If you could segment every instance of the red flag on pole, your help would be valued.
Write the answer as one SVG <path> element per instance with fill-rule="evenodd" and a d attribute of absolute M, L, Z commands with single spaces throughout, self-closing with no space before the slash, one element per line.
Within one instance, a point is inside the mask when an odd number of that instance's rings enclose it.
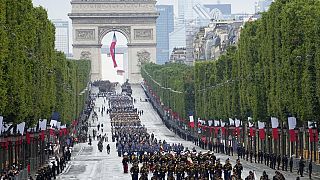
<path fill-rule="evenodd" d="M 45 132 L 46 131 L 42 130 L 40 136 L 41 141 L 44 141 L 45 137 Z"/>
<path fill-rule="evenodd" d="M 215 129 L 215 135 L 217 135 L 219 131 L 219 127 L 214 127 Z"/>
<path fill-rule="evenodd" d="M 259 136 L 261 140 L 264 140 L 265 138 L 265 130 L 263 129 L 259 129 Z"/>
<path fill-rule="evenodd" d="M 115 33 L 114 33 L 111 45 L 110 46 L 110 54 L 112 58 L 114 66 L 115 69 L 117 66 L 116 60 L 115 57 L 115 48 L 117 41 Z"/>
<path fill-rule="evenodd" d="M 27 144 L 30 144 L 31 143 L 31 139 L 30 134 L 27 130 L 26 136 L 26 140 Z"/>
<path fill-rule="evenodd" d="M 236 136 L 240 135 L 240 128 L 239 127 L 235 127 L 234 132 L 234 136 Z"/>
<path fill-rule="evenodd" d="M 53 136 L 55 135 L 55 130 L 51 129 L 50 130 L 50 135 Z"/>
<path fill-rule="evenodd" d="M 317 129 L 314 129 L 314 130 L 311 128 L 309 128 L 309 132 L 310 142 L 318 142 L 319 140 L 318 133 Z"/>
<path fill-rule="evenodd" d="M 293 129 L 289 129 L 290 138 L 290 142 L 294 142 L 297 141 L 296 136 L 295 130 Z"/>
<path fill-rule="evenodd" d="M 255 135 L 255 129 L 252 127 L 250 127 L 250 132 L 249 133 L 250 137 L 254 137 Z"/>

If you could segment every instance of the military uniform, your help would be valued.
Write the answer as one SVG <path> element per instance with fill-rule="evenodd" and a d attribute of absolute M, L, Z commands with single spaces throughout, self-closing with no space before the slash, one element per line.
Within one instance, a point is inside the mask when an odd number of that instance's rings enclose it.
<path fill-rule="evenodd" d="M 165 180 L 165 176 L 167 171 L 167 166 L 164 162 L 161 166 L 160 171 L 160 180 Z"/>
<path fill-rule="evenodd" d="M 130 173 L 131 171 L 132 180 L 138 180 L 139 171 L 139 167 L 137 163 L 136 162 L 133 166 L 132 168 L 131 166 Z"/>
<path fill-rule="evenodd" d="M 237 163 L 234 167 L 234 168 L 239 179 L 241 179 L 241 175 L 242 173 L 243 167 L 239 160 L 237 160 Z"/>
<path fill-rule="evenodd" d="M 224 178 L 225 180 L 229 180 L 231 177 L 232 166 L 230 162 L 229 161 L 228 159 L 227 161 L 223 167 L 224 174 Z"/>
<path fill-rule="evenodd" d="M 140 176 L 139 180 L 148 180 L 148 175 L 149 171 L 147 165 L 144 163 L 142 167 L 141 166 L 140 170 L 141 178 Z"/>

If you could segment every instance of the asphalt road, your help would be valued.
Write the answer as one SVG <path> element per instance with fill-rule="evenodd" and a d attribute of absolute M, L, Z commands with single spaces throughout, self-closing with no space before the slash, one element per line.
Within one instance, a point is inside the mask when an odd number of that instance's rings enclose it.
<path fill-rule="evenodd" d="M 126 180 L 131 179 L 130 174 L 124 174 L 122 168 L 121 162 L 122 158 L 118 157 L 116 152 L 115 143 L 111 142 L 111 130 L 110 119 L 108 115 L 101 116 L 101 113 L 98 113 L 98 122 L 92 122 L 92 118 L 90 118 L 91 127 L 88 129 L 92 135 L 92 129 L 97 129 L 97 123 L 104 123 L 103 134 L 107 132 L 109 142 L 104 143 L 104 148 L 103 152 L 99 152 L 97 146 L 97 142 L 95 139 L 92 146 L 90 146 L 86 143 L 79 144 L 74 147 L 73 160 L 69 163 L 68 167 L 57 179 L 97 180 Z M 140 102 L 139 98 L 146 98 L 142 88 L 139 85 L 133 86 L 133 97 L 137 100 L 135 106 L 139 110 L 143 110 L 144 114 L 140 117 L 143 124 L 147 127 L 149 134 L 154 133 L 157 139 L 165 140 L 169 143 L 183 143 L 184 147 L 191 149 L 196 146 L 191 142 L 186 141 L 180 138 L 168 129 L 166 127 L 162 122 L 160 118 L 149 102 Z M 244 167 L 243 178 L 244 178 L 248 175 L 250 170 L 255 172 L 259 180 L 263 171 L 266 171 L 270 179 L 275 174 L 275 170 L 261 164 L 252 163 L 245 161 L 241 161 Z M 230 158 L 232 164 L 235 165 L 236 156 L 231 157 L 225 155 L 217 154 L 217 157 L 221 159 L 221 162 L 225 162 L 226 158 Z M 96 101 L 96 112 L 98 108 L 103 106 L 107 106 L 107 102 L 104 102 L 103 98 L 98 98 Z M 283 172 L 283 173 L 287 179 L 296 179 L 297 173 L 293 173 Z M 107 154 L 106 149 L 106 145 L 109 143 L 111 147 L 111 154 Z M 300 179 L 308 179 L 306 173 L 304 177 Z M 199 150 L 202 150 L 198 147 L 195 147 Z"/>

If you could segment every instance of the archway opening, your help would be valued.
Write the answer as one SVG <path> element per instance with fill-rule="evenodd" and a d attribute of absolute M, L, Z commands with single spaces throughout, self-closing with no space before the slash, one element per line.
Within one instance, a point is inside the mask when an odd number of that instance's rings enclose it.
<path fill-rule="evenodd" d="M 112 31 L 112 32 L 107 33 L 103 38 L 101 42 L 102 46 L 101 51 L 101 66 L 102 80 L 108 80 L 112 82 L 115 82 L 124 83 L 128 77 L 128 41 L 125 35 L 121 33 L 116 31 Z M 118 67 L 114 68 L 114 66 L 112 56 L 110 52 L 110 47 L 113 40 L 114 34 L 115 34 L 117 41 L 115 48 L 115 59 Z"/>

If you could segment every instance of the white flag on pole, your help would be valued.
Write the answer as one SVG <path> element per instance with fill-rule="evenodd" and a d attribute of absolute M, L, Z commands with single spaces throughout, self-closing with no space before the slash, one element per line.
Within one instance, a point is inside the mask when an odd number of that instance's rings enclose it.
<path fill-rule="evenodd" d="M 226 123 L 221 120 L 220 119 L 221 127 L 225 127 L 225 125 Z"/>
<path fill-rule="evenodd" d="M 3 128 L 3 132 L 9 131 L 8 130 L 12 125 L 12 123 L 7 123 L 9 124 L 4 124 Z M 10 133 L 11 134 L 13 134 L 13 128 L 11 128 Z"/>
<path fill-rule="evenodd" d="M 208 125 L 211 126 L 212 126 L 213 122 L 212 120 L 208 120 Z"/>
<path fill-rule="evenodd" d="M 66 129 L 66 125 L 62 125 L 61 127 L 60 125 L 60 129 Z"/>
<path fill-rule="evenodd" d="M 220 126 L 220 122 L 218 120 L 214 120 L 214 126 L 216 127 Z"/>
<path fill-rule="evenodd" d="M 26 122 L 23 122 L 17 125 L 17 133 L 19 133 L 23 136 L 24 135 L 25 123 Z"/>
<path fill-rule="evenodd" d="M 57 121 L 55 120 L 51 120 L 50 123 L 51 128 L 56 128 L 57 126 Z"/>
<path fill-rule="evenodd" d="M 238 127 L 240 126 L 241 122 L 240 120 L 236 119 L 235 120 L 235 126 Z"/>
<path fill-rule="evenodd" d="M 189 118 L 190 122 L 194 122 L 194 117 L 193 116 L 189 116 Z"/>
<path fill-rule="evenodd" d="M 294 117 L 288 117 L 288 122 L 289 130 L 291 130 L 295 128 L 296 126 L 296 118 Z"/>
<path fill-rule="evenodd" d="M 234 120 L 231 118 L 229 118 L 229 123 L 230 125 L 234 125 Z"/>
<path fill-rule="evenodd" d="M 2 134 L 3 126 L 3 118 L 4 117 L 0 116 L 0 136 Z"/>
<path fill-rule="evenodd" d="M 61 124 L 61 122 L 57 122 L 56 127 L 59 131 Z"/>
<path fill-rule="evenodd" d="M 253 127 L 254 125 L 254 123 L 248 122 L 249 123 L 249 127 Z"/>
<path fill-rule="evenodd" d="M 260 129 L 264 129 L 265 127 L 265 123 L 263 122 L 258 121 L 258 128 Z"/>
<path fill-rule="evenodd" d="M 279 124 L 278 119 L 274 117 L 271 117 L 271 122 L 272 128 L 278 128 Z"/>
<path fill-rule="evenodd" d="M 308 128 L 313 128 L 317 127 L 317 126 L 316 122 L 312 121 L 308 121 Z"/>
<path fill-rule="evenodd" d="M 45 119 L 41 120 L 43 121 L 39 120 L 39 130 L 42 130 L 40 131 L 45 130 L 46 130 L 47 124 L 47 120 Z"/>

